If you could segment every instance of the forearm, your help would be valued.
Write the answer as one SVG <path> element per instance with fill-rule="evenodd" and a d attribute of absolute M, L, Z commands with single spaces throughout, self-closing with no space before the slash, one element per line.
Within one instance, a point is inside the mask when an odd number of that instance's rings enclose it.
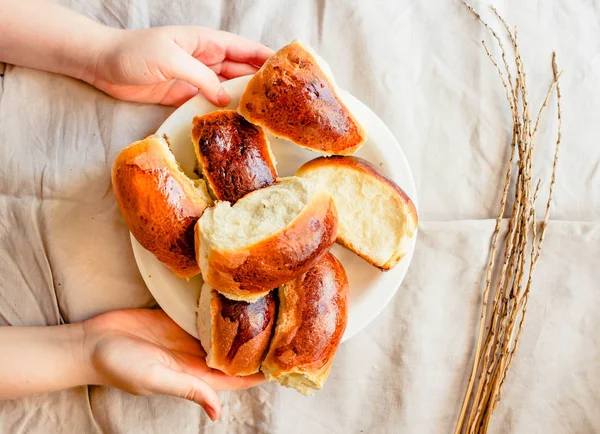
<path fill-rule="evenodd" d="M 108 42 L 118 30 L 104 26 L 86 17 L 59 5 L 43 0 L 0 0 L 0 61 L 8 63 L 62 74 L 89 81 L 95 68 L 99 55 Z"/>
<path fill-rule="evenodd" d="M 95 376 L 86 360 L 85 343 L 85 336 L 82 324 L 47 327 L 0 327 L 0 400 L 18 398 L 23 396 L 48 392 L 96 382 Z"/>

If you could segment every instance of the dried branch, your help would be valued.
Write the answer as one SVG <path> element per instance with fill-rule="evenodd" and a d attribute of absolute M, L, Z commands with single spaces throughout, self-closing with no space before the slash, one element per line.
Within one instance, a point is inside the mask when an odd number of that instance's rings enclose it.
<path fill-rule="evenodd" d="M 496 220 L 491 242 L 489 260 L 486 270 L 475 356 L 457 424 L 454 434 L 467 433 L 486 433 L 493 413 L 502 395 L 508 372 L 513 362 L 521 338 L 535 267 L 539 259 L 546 231 L 553 194 L 559 150 L 562 137 L 561 98 L 559 83 L 561 73 L 557 69 L 555 53 L 552 58 L 553 78 L 533 125 L 531 115 L 525 70 L 519 47 L 517 27 L 512 30 L 495 8 L 491 9 L 504 28 L 513 50 L 516 73 L 514 84 L 504 47 L 499 36 L 466 1 L 462 0 L 464 4 L 493 36 L 500 50 L 505 72 L 494 58 L 484 40 L 482 44 L 487 55 L 501 79 L 513 118 L 513 127 L 510 146 L 510 155 L 500 202 L 500 210 Z M 540 190 L 542 180 L 538 180 L 532 192 L 532 180 L 535 139 L 541 125 L 540 120 L 555 89 L 557 94 L 558 130 L 550 183 L 544 216 L 538 236 L 535 206 Z M 508 198 L 508 192 L 515 164 L 517 170 L 514 198 L 501 261 L 496 260 L 501 224 Z M 492 277 L 497 275 L 497 282 L 493 284 Z"/>

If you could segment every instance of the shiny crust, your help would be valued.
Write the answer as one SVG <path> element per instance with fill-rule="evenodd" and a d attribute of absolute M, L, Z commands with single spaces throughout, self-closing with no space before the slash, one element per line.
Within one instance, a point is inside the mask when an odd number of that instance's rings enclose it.
<path fill-rule="evenodd" d="M 277 173 L 266 135 L 261 127 L 249 123 L 234 110 L 219 110 L 193 119 L 193 127 L 191 133 L 197 158 L 201 165 L 203 175 L 208 182 L 216 199 L 234 203 L 240 198 L 254 190 L 272 185 L 277 180 Z"/>
<path fill-rule="evenodd" d="M 265 239 L 243 249 L 225 250 L 210 246 L 201 239 L 201 220 L 195 225 L 197 257 L 202 269 L 203 279 L 210 285 L 229 298 L 239 300 L 254 301 L 271 290 L 306 272 L 332 247 L 337 236 L 337 210 L 329 193 L 320 190 L 295 219 L 287 227 Z"/>
<path fill-rule="evenodd" d="M 259 371 L 261 363 L 268 348 L 275 326 L 277 306 L 277 295 L 272 291 L 252 304 L 246 302 L 230 300 L 212 289 L 211 305 L 212 339 L 211 359 L 209 366 L 231 375 L 245 376 L 250 375 Z"/>
<path fill-rule="evenodd" d="M 266 374 L 268 379 L 278 381 L 287 386 L 285 376 L 297 374 L 304 376 L 313 384 L 309 387 L 320 390 L 327 378 L 337 349 L 344 333 L 347 323 L 348 307 L 347 303 L 348 291 L 348 279 L 342 264 L 329 252 L 313 267 L 308 272 L 279 288 L 280 306 L 275 333 L 261 369 Z M 311 391 L 302 387 L 298 391 L 307 394 Z"/>
<path fill-rule="evenodd" d="M 365 142 L 366 135 L 362 127 L 337 94 L 334 84 L 319 65 L 317 60 L 299 41 L 294 41 L 271 56 L 249 82 L 240 100 L 238 111 L 249 121 L 268 129 L 276 135 L 287 139 L 303 147 L 330 155 L 351 155 Z"/>
<path fill-rule="evenodd" d="M 196 188 L 193 182 L 180 171 L 167 143 L 162 137 L 155 135 L 134 143 L 120 152 L 112 165 L 112 181 L 115 197 L 126 223 L 136 240 L 180 277 L 191 277 L 197 275 L 200 271 L 195 259 L 194 242 L 194 226 L 206 207 L 210 204 L 210 199 L 206 193 Z"/>
<path fill-rule="evenodd" d="M 408 208 L 406 215 L 407 221 L 409 221 L 411 230 L 406 236 L 412 237 L 418 226 L 418 214 L 415 205 L 406 193 L 393 181 L 389 179 L 371 163 L 361 158 L 352 156 L 332 156 L 330 157 L 319 157 L 308 162 L 303 165 L 297 170 L 296 175 L 302 177 L 302 175 L 313 170 L 317 170 L 321 167 L 329 167 L 334 166 L 347 168 L 361 172 L 367 176 L 371 176 L 391 188 L 393 192 L 399 196 Z M 384 271 L 387 271 L 394 267 L 403 257 L 407 251 L 400 250 L 383 265 L 376 263 L 369 257 L 361 253 L 359 249 L 346 239 L 342 233 L 338 233 L 337 242 L 355 253 L 372 265 Z"/>

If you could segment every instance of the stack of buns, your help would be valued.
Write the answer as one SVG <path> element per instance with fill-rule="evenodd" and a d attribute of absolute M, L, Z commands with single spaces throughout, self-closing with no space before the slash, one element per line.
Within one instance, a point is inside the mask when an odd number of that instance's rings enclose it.
<path fill-rule="evenodd" d="M 365 143 L 366 132 L 341 98 L 328 65 L 306 45 L 296 41 L 276 52 L 249 81 L 236 110 L 219 110 L 193 118 L 191 134 L 201 179 L 193 180 L 183 174 L 169 148 L 168 139 L 154 135 L 126 147 L 113 162 L 112 179 L 116 200 L 135 239 L 179 276 L 188 278 L 201 273 L 204 282 L 197 307 L 197 331 L 207 355 L 207 365 L 231 375 L 249 375 L 262 371 L 268 379 L 307 394 L 323 387 L 348 322 L 348 279 L 342 263 L 329 252 L 336 241 L 381 270 L 391 270 L 403 257 L 419 223 L 415 206 L 402 189 L 367 161 L 351 155 Z M 279 178 L 266 132 L 325 155 L 302 165 L 293 177 Z"/>

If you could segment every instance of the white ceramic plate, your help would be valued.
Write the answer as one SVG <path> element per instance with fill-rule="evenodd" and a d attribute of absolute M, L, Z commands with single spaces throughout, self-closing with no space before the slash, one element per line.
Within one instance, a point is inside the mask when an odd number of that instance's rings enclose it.
<path fill-rule="evenodd" d="M 348 325 L 342 340 L 347 340 L 361 330 L 375 318 L 389 302 L 398 289 L 406 273 L 412 257 L 417 234 L 415 234 L 408 252 L 398 265 L 388 272 L 381 272 L 349 251 L 336 244 L 331 251 L 343 264 L 348 275 L 350 287 Z M 176 277 L 171 271 L 138 243 L 132 236 L 131 240 L 138 267 L 148 288 L 160 306 L 175 322 L 196 338 L 195 310 L 203 280 L 199 276 L 188 280 Z M 366 106 L 347 92 L 341 91 L 341 96 L 367 131 L 368 138 L 366 143 L 355 155 L 364 158 L 377 166 L 401 187 L 417 205 L 416 189 L 410 168 L 403 152 L 393 135 L 380 119 Z M 174 112 L 162 125 L 156 133 L 168 135 L 173 153 L 186 173 L 193 176 L 195 156 L 190 136 L 192 118 L 218 109 L 200 95 L 187 102 Z M 280 177 L 291 176 L 304 163 L 320 155 L 301 148 L 287 141 L 267 134 L 277 161 L 277 169 Z M 227 81 L 223 85 L 232 98 L 229 109 L 235 109 L 250 76 Z"/>

